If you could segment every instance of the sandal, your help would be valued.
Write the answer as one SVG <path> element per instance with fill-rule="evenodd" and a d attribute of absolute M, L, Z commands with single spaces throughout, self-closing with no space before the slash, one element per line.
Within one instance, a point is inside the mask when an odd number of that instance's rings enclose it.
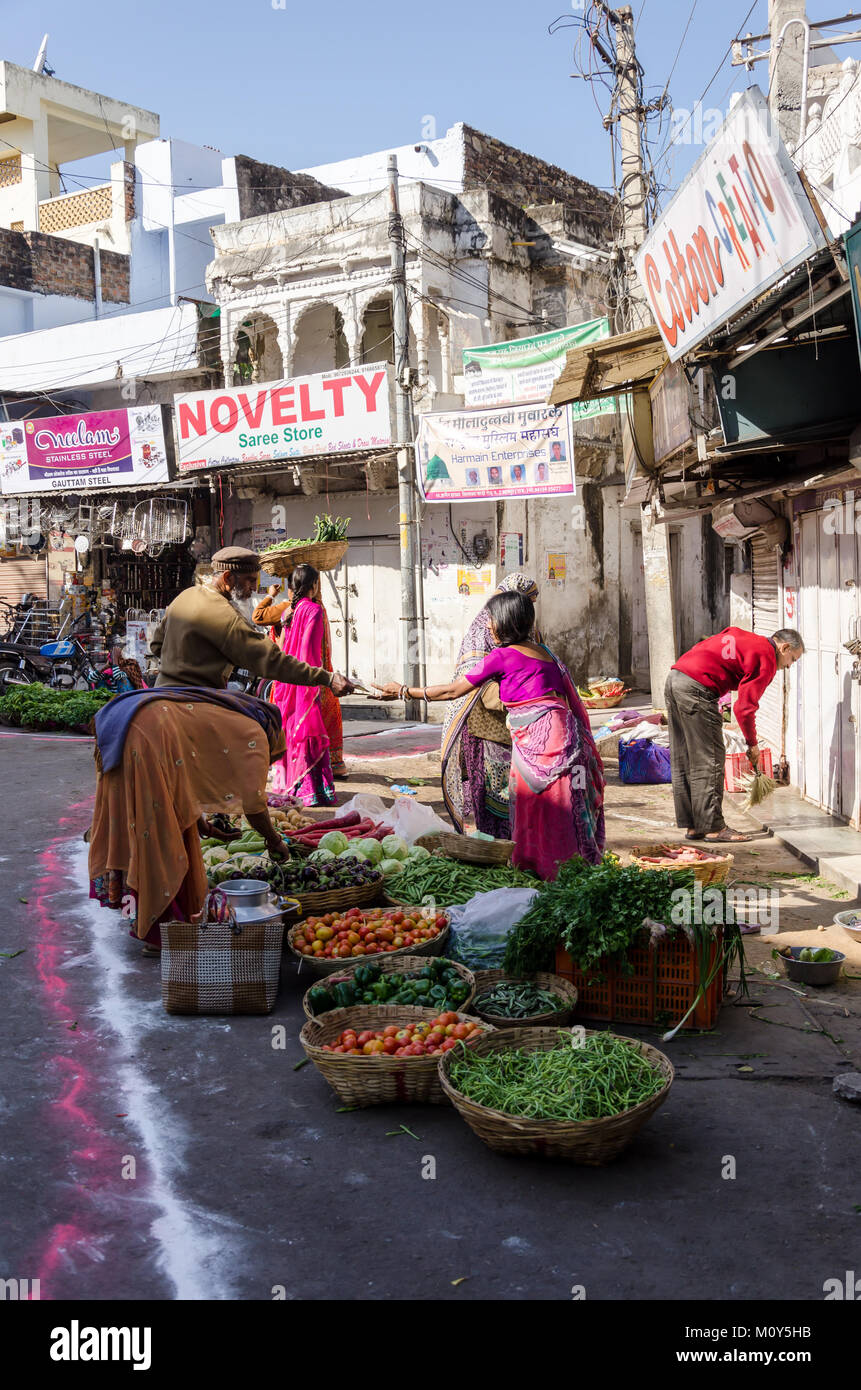
<path fill-rule="evenodd" d="M 151 958 L 157 958 L 161 956 L 161 947 L 145 944 L 142 948 L 142 955 Z"/>
<path fill-rule="evenodd" d="M 728 826 L 719 832 L 706 834 L 703 838 L 710 843 L 743 843 L 761 838 L 765 838 L 771 835 L 771 831 L 743 832 L 732 831 Z"/>
<path fill-rule="evenodd" d="M 705 832 L 699 832 L 695 830 L 687 830 L 685 837 L 686 840 L 701 840 L 705 838 Z"/>

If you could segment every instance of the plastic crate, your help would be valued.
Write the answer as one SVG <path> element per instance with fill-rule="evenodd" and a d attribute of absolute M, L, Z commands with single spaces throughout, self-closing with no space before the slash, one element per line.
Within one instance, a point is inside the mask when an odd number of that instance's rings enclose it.
<path fill-rule="evenodd" d="M 753 772 L 746 753 L 726 754 L 725 765 L 724 790 L 731 792 L 742 792 L 746 790 L 746 780 Z M 760 770 L 769 776 L 773 776 L 772 751 L 766 747 L 760 747 Z"/>
<path fill-rule="evenodd" d="M 586 976 L 562 947 L 557 948 L 556 972 L 572 982 L 579 992 L 575 1020 L 581 1019 L 655 1025 L 657 1017 L 673 1026 L 690 1010 L 698 990 L 697 959 L 686 937 L 681 933 L 662 942 L 653 950 L 647 945 L 629 950 L 627 960 L 633 967 L 633 974 L 625 974 L 616 962 L 603 960 Z M 709 1029 L 715 1026 L 723 998 L 724 970 L 719 971 L 685 1024 L 685 1029 Z M 722 946 L 722 930 L 717 930 L 707 972 L 711 974 Z"/>

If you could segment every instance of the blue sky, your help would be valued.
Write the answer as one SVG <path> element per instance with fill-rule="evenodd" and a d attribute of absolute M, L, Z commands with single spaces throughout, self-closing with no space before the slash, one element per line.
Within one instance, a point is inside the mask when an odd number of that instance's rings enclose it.
<path fill-rule="evenodd" d="M 110 5 L 103 0 L 40 0 L 39 6 L 13 6 L 6 0 L 0 57 L 30 67 L 45 29 L 50 33 L 48 60 L 59 78 L 159 112 L 163 134 L 297 168 L 420 140 L 425 116 L 434 118 L 438 135 L 461 119 L 602 186 L 610 184 L 610 145 L 595 104 L 607 102 L 603 88 L 572 80 L 575 28 L 547 31 L 558 15 L 573 18 L 579 12 L 557 0 L 440 0 L 428 5 L 391 0 L 329 0 L 326 4 L 273 0 L 150 1 L 144 8 Z M 750 0 L 697 0 L 680 55 L 676 55 L 694 0 L 634 0 L 639 55 L 651 95 L 663 88 L 675 63 L 669 90 L 675 106 L 690 108 L 708 82 L 749 9 Z M 751 78 L 726 60 L 703 105 L 725 108 L 730 88 L 746 86 Z M 673 158 L 669 181 L 675 184 L 699 151 L 687 145 Z M 762 32 L 766 26 L 767 0 L 758 0 L 744 31 Z"/>

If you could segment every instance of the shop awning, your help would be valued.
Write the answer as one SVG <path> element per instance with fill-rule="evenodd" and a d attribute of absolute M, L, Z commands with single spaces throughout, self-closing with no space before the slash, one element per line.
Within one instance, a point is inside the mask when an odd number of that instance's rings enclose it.
<path fill-rule="evenodd" d="M 573 349 L 567 354 L 566 365 L 554 384 L 549 397 L 550 404 L 561 405 L 614 395 L 620 391 L 648 385 L 669 360 L 657 326 L 652 325 Z"/>

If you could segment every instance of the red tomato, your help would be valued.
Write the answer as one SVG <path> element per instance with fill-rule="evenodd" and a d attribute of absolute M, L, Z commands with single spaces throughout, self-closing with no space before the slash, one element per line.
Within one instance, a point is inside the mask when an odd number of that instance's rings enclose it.
<path fill-rule="evenodd" d="M 457 1039 L 461 1039 L 469 1036 L 469 1031 L 464 1023 L 460 1023 L 455 1025 L 451 1036 Z"/>
<path fill-rule="evenodd" d="M 447 917 L 443 914 L 438 914 L 435 919 L 435 924 L 438 929 L 443 929 L 447 924 Z"/>
<path fill-rule="evenodd" d="M 374 942 L 366 947 L 366 954 L 374 954 L 379 953 L 379 946 Z"/>
<path fill-rule="evenodd" d="M 389 1036 L 384 1041 L 383 1048 L 384 1054 L 391 1055 L 396 1052 L 398 1045 L 394 1037 Z"/>
<path fill-rule="evenodd" d="M 365 950 L 364 946 L 360 945 L 355 945 L 351 947 L 350 954 L 355 957 L 365 955 Z"/>
<path fill-rule="evenodd" d="M 357 1035 L 357 1040 L 360 1045 L 363 1045 L 373 1039 L 375 1035 L 373 1031 L 365 1030 Z"/>

